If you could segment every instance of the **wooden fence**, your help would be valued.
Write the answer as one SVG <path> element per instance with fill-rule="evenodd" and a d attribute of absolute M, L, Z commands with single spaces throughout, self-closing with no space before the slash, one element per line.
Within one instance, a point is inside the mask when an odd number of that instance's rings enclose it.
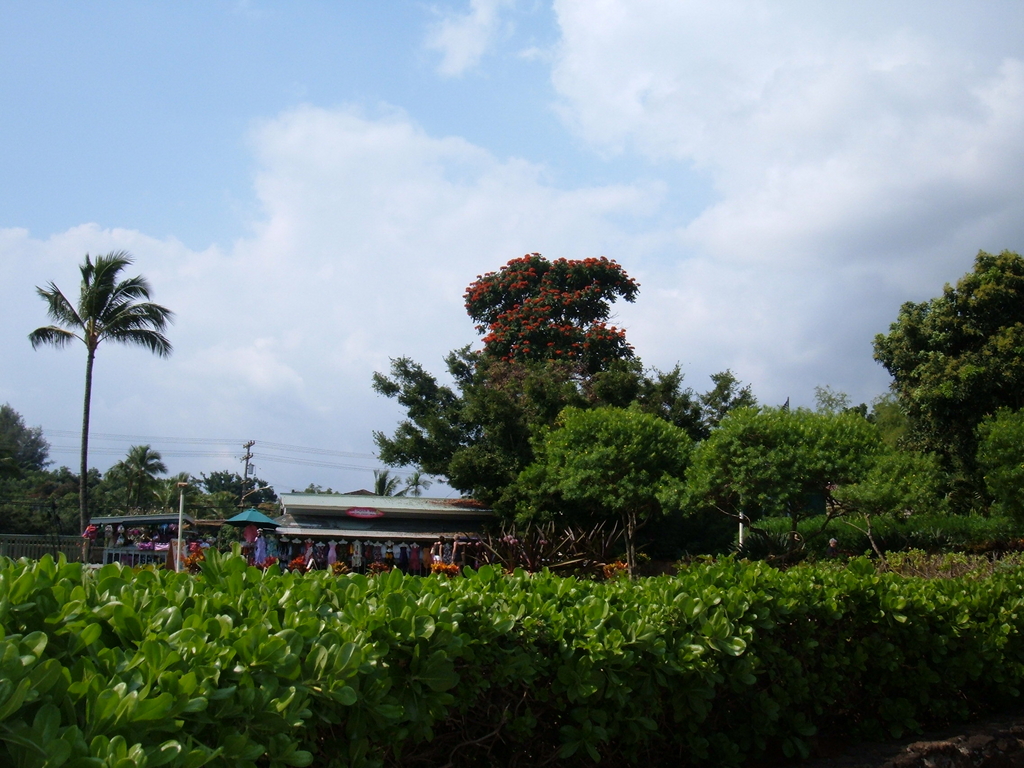
<path fill-rule="evenodd" d="M 16 559 L 23 557 L 38 559 L 47 553 L 55 557 L 60 553 L 64 553 L 68 561 L 81 561 L 83 554 L 83 537 L 71 535 L 53 536 L 6 534 L 0 534 L 0 555 Z"/>

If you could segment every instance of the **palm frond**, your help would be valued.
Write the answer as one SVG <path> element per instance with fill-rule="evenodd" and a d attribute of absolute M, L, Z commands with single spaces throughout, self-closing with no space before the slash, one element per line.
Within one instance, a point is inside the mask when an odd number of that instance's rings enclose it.
<path fill-rule="evenodd" d="M 131 304 L 126 303 L 119 306 L 102 318 L 102 324 L 105 329 L 115 329 L 150 328 L 161 331 L 165 329 L 173 320 L 174 314 L 171 310 L 156 304 L 147 302 Z"/>
<path fill-rule="evenodd" d="M 105 329 L 101 337 L 129 345 L 143 347 L 161 357 L 168 357 L 174 349 L 169 340 L 161 332 L 139 327 L 127 328 Z"/>
<path fill-rule="evenodd" d="M 82 328 L 84 324 L 80 315 L 75 311 L 74 306 L 52 281 L 47 289 L 37 287 L 37 294 L 47 302 L 47 314 L 50 319 L 61 325 Z"/>
<path fill-rule="evenodd" d="M 151 287 L 147 279 L 141 275 L 131 278 L 127 278 L 114 286 L 112 293 L 112 299 L 115 297 L 119 300 L 123 299 L 128 300 L 136 300 L 140 298 L 146 299 L 150 298 Z"/>
<path fill-rule="evenodd" d="M 51 345 L 57 348 L 62 348 L 75 339 L 81 340 L 81 337 L 74 333 L 65 329 L 54 326 L 45 326 L 37 329 L 30 333 L 28 337 L 33 349 L 37 348 L 44 345 Z"/>

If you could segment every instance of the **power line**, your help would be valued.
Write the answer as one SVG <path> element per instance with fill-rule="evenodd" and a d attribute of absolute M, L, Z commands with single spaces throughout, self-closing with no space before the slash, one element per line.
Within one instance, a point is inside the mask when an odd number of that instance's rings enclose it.
<path fill-rule="evenodd" d="M 236 458 L 228 451 L 195 451 L 170 449 L 172 450 L 159 450 L 162 457 L 225 457 Z M 90 447 L 89 455 L 124 455 L 124 450 L 111 447 Z M 50 445 L 50 453 L 77 453 L 81 450 L 79 446 L 58 446 Z"/>
<path fill-rule="evenodd" d="M 285 444 L 273 443 L 262 441 L 257 441 L 257 446 L 274 450 L 282 450 L 284 451 L 336 456 L 351 458 L 363 458 L 376 459 L 377 457 L 373 454 L 331 450 L 332 449 L 310 448 Z"/>
<path fill-rule="evenodd" d="M 213 444 L 237 445 L 241 440 L 214 438 L 198 438 L 132 435 L 109 433 L 96 433 L 90 432 L 90 440 L 126 440 L 133 441 L 138 440 L 155 442 L 155 441 L 175 443 Z M 43 429 L 45 434 L 50 434 L 60 437 L 77 437 L 81 436 L 81 431 Z"/>
<path fill-rule="evenodd" d="M 348 464 L 340 464 L 316 461 L 298 458 L 273 456 L 269 455 L 255 454 L 256 463 L 269 462 L 291 464 L 303 466 L 370 471 L 373 467 Z"/>
<path fill-rule="evenodd" d="M 90 433 L 90 440 L 123 441 L 147 441 L 152 442 L 235 446 L 245 441 L 238 439 L 152 436 L 106 433 Z M 354 452 L 261 441 L 255 441 L 257 446 L 271 450 L 296 453 L 301 453 L 348 458 L 373 459 L 377 458 L 374 454 Z M 43 433 L 57 437 L 80 437 L 80 432 L 68 430 L 56 430 L 46 429 Z"/>
<path fill-rule="evenodd" d="M 274 454 L 254 453 L 250 457 L 258 463 L 268 462 L 321 468 L 369 471 L 374 468 L 362 465 L 318 461 L 304 458 L 283 456 Z M 161 457 L 166 458 L 182 458 L 219 457 L 233 460 L 240 458 L 235 455 L 224 451 L 199 451 L 177 450 L 159 450 Z M 90 455 L 122 456 L 125 451 L 115 448 L 96 447 L 90 450 Z M 76 446 L 50 446 L 50 452 L 57 454 L 76 454 L 80 449 Z"/>

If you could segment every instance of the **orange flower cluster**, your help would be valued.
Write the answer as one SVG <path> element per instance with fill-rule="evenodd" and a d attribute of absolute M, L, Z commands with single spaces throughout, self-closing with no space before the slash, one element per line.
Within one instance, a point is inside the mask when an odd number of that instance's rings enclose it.
<path fill-rule="evenodd" d="M 449 578 L 453 578 L 460 575 L 460 569 L 457 564 L 437 563 L 433 563 L 431 566 L 431 572 L 435 574 L 441 574 Z"/>
<path fill-rule="evenodd" d="M 194 552 L 186 556 L 182 562 L 182 566 L 185 571 L 195 574 L 200 572 L 201 568 L 200 564 L 205 560 L 205 553 L 201 548 L 198 552 Z"/>
<path fill-rule="evenodd" d="M 611 580 L 626 575 L 628 571 L 628 566 L 626 562 L 622 561 L 615 561 L 615 562 L 604 565 L 602 569 L 605 580 Z"/>
<path fill-rule="evenodd" d="M 610 314 L 610 304 L 618 298 L 633 302 L 640 286 L 615 262 L 602 257 L 573 261 L 562 259 L 550 262 L 535 253 L 511 261 L 500 270 L 479 277 L 465 292 L 466 309 L 482 334 L 485 355 L 506 361 L 541 360 L 569 360 L 583 363 L 586 368 L 596 370 L 611 359 L 632 357 L 632 348 L 625 340 L 625 332 L 613 326 L 609 329 L 604 322 Z"/>

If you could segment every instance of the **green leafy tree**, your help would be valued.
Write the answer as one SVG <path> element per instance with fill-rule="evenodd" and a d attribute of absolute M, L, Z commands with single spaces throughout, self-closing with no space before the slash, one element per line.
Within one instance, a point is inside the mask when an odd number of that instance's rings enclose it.
<path fill-rule="evenodd" d="M 898 397 L 892 391 L 875 398 L 872 402 L 868 419 L 878 427 L 883 442 L 891 448 L 902 448 L 907 441 L 908 421 L 906 413 Z"/>
<path fill-rule="evenodd" d="M 634 408 L 626 409 L 603 406 L 587 410 L 569 408 L 562 412 L 555 428 L 538 441 L 536 461 L 523 471 L 515 485 L 515 493 L 534 500 L 546 497 L 556 502 L 547 509 L 520 509 L 525 516 L 551 516 L 563 500 L 597 519 L 614 519 L 620 522 L 625 533 L 627 562 L 631 575 L 635 567 L 637 532 L 647 521 L 662 514 L 666 508 L 681 492 L 693 441 L 685 432 L 662 419 Z"/>
<path fill-rule="evenodd" d="M 852 413 L 817 413 L 802 409 L 763 408 L 739 408 L 728 414 L 706 440 L 696 448 L 688 477 L 687 502 L 694 511 L 712 509 L 736 519 L 755 521 L 763 516 L 789 515 L 794 533 L 799 519 L 823 511 L 836 503 L 833 493 L 837 487 L 863 480 L 881 449 L 877 429 L 860 415 Z"/>
<path fill-rule="evenodd" d="M 875 356 L 894 378 L 893 387 L 908 418 L 908 441 L 916 448 L 941 454 L 955 478 L 955 505 L 961 511 L 978 505 L 985 490 L 976 462 L 978 439 L 976 429 L 983 419 L 1004 407 L 1018 411 L 1024 404 L 1024 258 L 1007 250 L 998 255 L 979 252 L 972 270 L 952 286 L 946 285 L 941 296 L 923 303 L 905 302 L 887 335 L 878 335 L 874 341 Z"/>
<path fill-rule="evenodd" d="M 632 302 L 639 288 L 618 265 L 605 259 L 549 262 L 533 253 L 475 281 L 466 291 L 467 310 L 485 335 L 483 350 L 474 353 L 467 345 L 444 358 L 451 383 L 444 383 L 408 357 L 392 360 L 390 374 L 374 373 L 373 389 L 399 403 L 407 413 L 393 434 L 373 433 L 381 461 L 392 467 L 410 466 L 428 474 L 444 477 L 451 486 L 499 509 L 506 490 L 534 459 L 534 438 L 553 424 L 566 407 L 632 406 L 683 429 L 694 439 L 703 439 L 720 417 L 731 409 L 756 402 L 748 386 L 742 386 L 729 370 L 712 377 L 714 388 L 702 396 L 683 386 L 683 376 L 678 366 L 669 371 L 646 372 L 619 330 L 606 328 L 612 302 L 619 297 Z"/>
<path fill-rule="evenodd" d="M 375 432 L 380 460 L 391 466 L 415 466 L 428 474 L 445 476 L 451 486 L 491 504 L 532 459 L 531 436 L 538 427 L 552 424 L 562 408 L 568 405 L 587 405 L 568 365 L 539 362 L 514 363 L 486 359 L 464 347 L 445 358 L 454 386 L 444 385 L 417 363 L 405 358 L 392 361 L 391 377 L 374 374 L 374 390 L 395 399 L 406 409 L 408 417 L 400 422 L 393 436 Z"/>
<path fill-rule="evenodd" d="M 979 426 L 980 442 L 977 459 L 988 490 L 994 500 L 995 510 L 1024 520 L 1024 410 L 1000 409 L 992 416 L 986 418 Z"/>
<path fill-rule="evenodd" d="M 819 413 L 828 413 L 832 414 L 842 412 L 848 410 L 851 406 L 850 396 L 847 393 L 833 389 L 829 384 L 824 386 L 816 386 L 814 390 L 816 409 Z"/>
<path fill-rule="evenodd" d="M 943 514 L 946 510 L 946 499 L 943 491 L 945 478 L 937 455 L 897 450 L 887 446 L 874 456 L 867 471 L 858 481 L 836 487 L 832 493 L 835 504 L 832 510 L 832 517 L 841 517 L 842 521 L 865 534 L 876 554 L 884 561 L 884 554 L 876 543 L 872 533 L 873 519 L 882 516 L 904 516 L 923 513 Z"/>
<path fill-rule="evenodd" d="M 245 482 L 241 474 L 237 472 L 225 471 L 215 471 L 208 474 L 202 473 L 199 482 L 208 494 L 225 493 L 233 497 L 232 506 L 236 507 L 245 504 L 256 506 L 263 504 L 271 504 L 277 501 L 277 496 L 272 486 L 266 481 L 254 476 Z"/>
<path fill-rule="evenodd" d="M 0 408 L 0 456 L 8 457 L 11 470 L 22 471 L 43 470 L 49 463 L 49 444 L 43 436 L 41 427 L 27 427 L 22 416 L 8 404 L 2 404 Z"/>
<path fill-rule="evenodd" d="M 128 252 L 120 251 L 97 257 L 94 263 L 87 254 L 80 270 L 82 279 L 77 303 L 72 303 L 52 281 L 47 288 L 37 288 L 38 295 L 47 303 L 47 314 L 55 324 L 38 328 L 28 335 L 33 348 L 50 345 L 61 348 L 75 340 L 84 343 L 87 352 L 80 462 L 80 477 L 88 476 L 88 441 L 93 369 L 96 352 L 101 343 L 107 341 L 143 347 L 161 357 L 167 357 L 173 348 L 163 332 L 173 318 L 173 312 L 150 301 L 150 285 L 143 276 L 121 279 L 121 272 L 133 262 Z M 79 483 L 80 526 L 83 531 L 89 522 L 88 491 L 87 483 Z"/>
<path fill-rule="evenodd" d="M 752 393 L 750 385 L 744 386 L 729 369 L 711 376 L 713 388 L 699 398 L 702 416 L 702 437 L 708 436 L 730 412 L 742 408 L 751 408 L 757 405 L 756 399 Z"/>

